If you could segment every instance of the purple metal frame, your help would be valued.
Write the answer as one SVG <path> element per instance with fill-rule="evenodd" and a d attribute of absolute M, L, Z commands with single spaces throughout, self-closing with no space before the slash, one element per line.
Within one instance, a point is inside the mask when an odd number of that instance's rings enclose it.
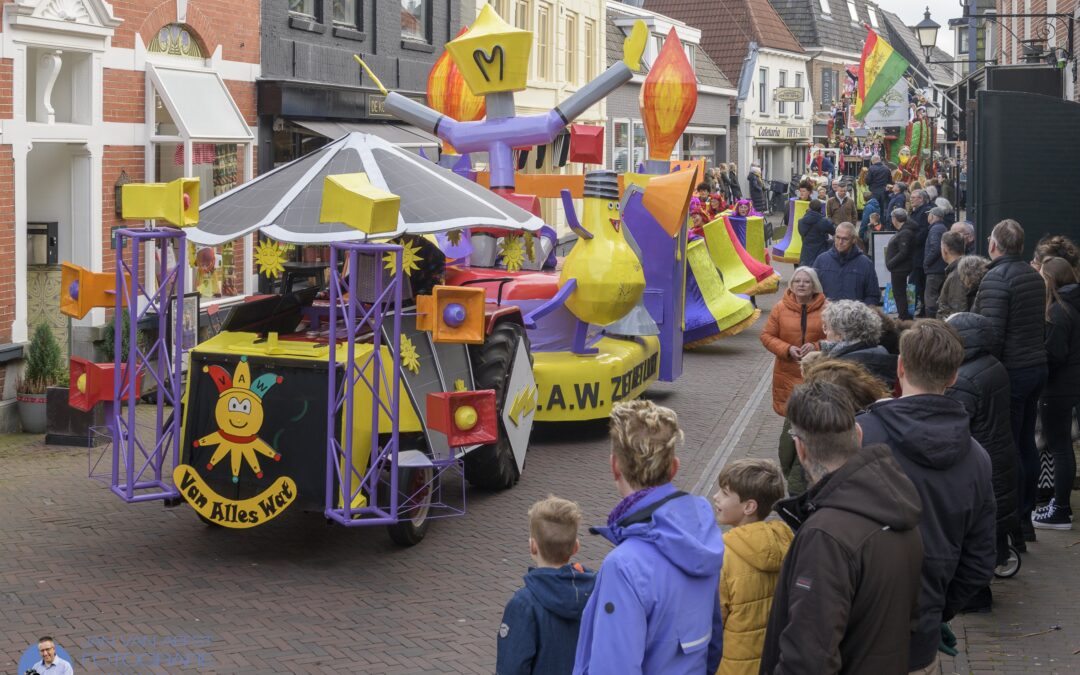
<path fill-rule="evenodd" d="M 327 392 L 327 455 L 324 514 L 329 519 L 344 526 L 392 525 L 409 518 L 409 512 L 427 506 L 429 518 L 465 514 L 463 495 L 460 508 L 444 503 L 442 495 L 442 477 L 452 472 L 460 475 L 464 496 L 463 464 L 461 458 L 431 459 L 431 476 L 411 494 L 399 492 L 399 416 L 401 408 L 401 369 L 402 265 L 403 247 L 399 245 L 339 242 L 331 244 L 329 298 L 330 306 L 340 308 L 342 326 L 331 320 L 329 328 L 329 362 Z M 355 399 L 357 387 L 364 387 L 370 394 L 373 404 L 370 411 L 370 459 L 366 470 L 360 471 L 353 465 Z M 373 292 L 369 303 L 358 294 L 362 256 L 374 256 L 378 263 L 371 285 Z M 383 413 L 390 419 L 390 437 L 380 445 L 380 417 Z M 343 336 L 345 345 L 344 374 L 338 377 L 338 342 Z M 356 346 L 358 342 L 366 343 L 370 334 L 371 352 L 358 363 Z M 393 267 L 388 280 L 383 277 L 382 256 L 387 254 L 393 257 Z M 348 279 L 341 278 L 338 262 L 347 257 Z M 380 500 L 380 489 L 387 488 L 382 475 L 389 472 L 389 494 Z M 353 508 L 353 501 L 363 493 L 367 498 L 367 505 Z M 389 363 L 384 359 L 383 348 L 389 353 Z"/>
<path fill-rule="evenodd" d="M 165 465 L 171 449 L 173 468 L 179 463 L 182 335 L 186 236 L 179 228 L 159 229 L 121 229 L 116 232 L 116 297 L 114 329 L 114 397 L 107 415 L 113 446 L 110 489 L 128 503 L 174 498 L 180 496 Z M 137 383 L 144 373 L 149 373 L 157 384 L 156 414 L 152 441 L 142 438 L 136 422 Z M 141 251 L 145 243 L 152 243 L 161 262 L 158 269 L 156 290 L 149 292 L 139 279 Z M 158 336 L 148 349 L 142 348 L 137 338 L 138 323 L 148 312 L 157 313 Z M 175 296 L 177 310 L 172 318 L 175 323 L 172 333 L 175 343 L 171 351 L 165 339 L 169 304 Z M 123 357 L 123 322 L 119 319 L 124 311 L 128 316 L 128 355 L 125 363 Z M 170 269 L 167 265 L 169 244 L 176 242 L 178 263 Z M 126 366 L 127 383 L 122 382 L 121 366 Z M 130 259 L 125 261 L 124 250 L 130 250 Z M 166 419 L 166 405 L 172 409 Z"/>

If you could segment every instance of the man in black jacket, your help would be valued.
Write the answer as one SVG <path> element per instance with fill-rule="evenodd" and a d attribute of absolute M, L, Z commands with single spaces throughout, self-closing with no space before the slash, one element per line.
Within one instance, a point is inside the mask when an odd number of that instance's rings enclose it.
<path fill-rule="evenodd" d="M 1038 475 L 1040 470 L 1039 456 L 1035 441 L 1035 423 L 1040 395 L 1047 379 L 1046 353 L 1044 343 L 1045 314 L 1045 284 L 1042 277 L 1023 259 L 1024 235 L 1022 227 L 1015 220 L 1005 219 L 995 226 L 989 239 L 989 253 L 992 261 L 980 284 L 972 311 L 990 319 L 994 333 L 994 352 L 1009 372 L 1011 391 L 1010 415 L 1014 439 L 1020 459 L 1019 486 L 1019 518 L 1025 541 L 1035 541 L 1035 534 L 1030 518 L 1035 505 Z"/>
<path fill-rule="evenodd" d="M 848 394 L 837 385 L 819 381 L 794 387 L 786 409 L 796 450 L 813 484 L 805 494 L 778 503 L 775 510 L 796 532 L 780 573 L 767 626 L 760 672 L 773 674 L 810 672 L 888 675 L 906 675 L 909 631 L 918 600 L 922 549 L 918 528 L 920 505 L 918 493 L 884 444 L 859 448 L 861 435 L 854 418 L 854 406 Z"/>
<path fill-rule="evenodd" d="M 913 626 L 907 670 L 936 673 L 937 650 L 941 637 L 941 622 L 950 620 L 992 577 L 996 557 L 995 538 L 996 505 L 993 491 L 991 462 L 985 450 L 970 435 L 968 413 L 960 403 L 944 396 L 945 389 L 954 383 L 965 353 L 962 342 L 955 330 L 935 318 L 920 321 L 901 335 L 898 371 L 903 397 L 877 403 L 856 418 L 863 430 L 863 446 L 885 442 L 920 494 L 923 510 L 920 525 L 924 548 L 918 621 Z"/>
<path fill-rule="evenodd" d="M 935 207 L 930 209 L 927 215 L 929 228 L 924 250 L 923 264 L 926 280 L 925 298 L 926 302 L 926 317 L 937 318 L 938 301 L 945 278 L 947 264 L 943 258 L 941 244 L 942 237 L 948 230 L 945 220 L 945 214 L 943 208 Z"/>
<path fill-rule="evenodd" d="M 915 248 L 912 273 L 909 281 L 915 285 L 916 297 L 916 306 L 914 314 L 918 317 L 925 317 L 927 308 L 925 300 L 926 275 L 924 265 L 925 249 L 930 228 L 929 213 L 933 206 L 926 191 L 920 189 L 911 193 L 912 210 L 909 215 L 910 219 L 917 225 L 915 229 Z"/>
<path fill-rule="evenodd" d="M 886 189 L 892 178 L 891 171 L 883 164 L 879 155 L 876 154 L 871 157 L 871 164 L 866 178 L 867 188 L 874 196 L 878 201 L 879 205 L 886 206 Z"/>
<path fill-rule="evenodd" d="M 798 229 L 802 242 L 799 265 L 809 267 L 813 266 L 818 256 L 829 249 L 829 237 L 835 233 L 835 224 L 824 215 L 824 203 L 816 199 L 812 199 L 806 212 L 797 224 Z"/>

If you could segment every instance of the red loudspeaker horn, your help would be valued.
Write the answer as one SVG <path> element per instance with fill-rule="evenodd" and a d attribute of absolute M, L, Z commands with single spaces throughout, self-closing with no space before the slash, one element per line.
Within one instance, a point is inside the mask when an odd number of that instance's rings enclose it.
<path fill-rule="evenodd" d="M 444 392 L 429 393 L 427 399 L 427 410 L 426 421 L 429 429 L 446 434 L 450 446 L 456 447 L 468 445 L 491 443 L 497 441 L 498 431 L 494 389 L 476 391 Z"/>
<path fill-rule="evenodd" d="M 69 405 L 81 411 L 88 412 L 99 402 L 105 400 L 110 401 L 114 400 L 114 379 L 115 363 L 94 363 L 78 357 L 71 357 L 70 364 Z M 141 394 L 141 378 L 137 378 L 135 384 L 135 395 L 137 399 Z M 122 387 L 127 385 L 126 364 L 121 369 Z"/>

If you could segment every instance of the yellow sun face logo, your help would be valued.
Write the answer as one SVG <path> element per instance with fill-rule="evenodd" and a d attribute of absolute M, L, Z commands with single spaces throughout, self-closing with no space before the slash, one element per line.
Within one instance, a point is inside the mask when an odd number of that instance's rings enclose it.
<path fill-rule="evenodd" d="M 525 255 L 524 241 L 521 237 L 514 235 L 508 235 L 504 238 L 500 253 L 502 257 L 504 265 L 508 271 L 519 271 L 524 263 Z"/>
<path fill-rule="evenodd" d="M 260 272 L 269 278 L 277 278 L 284 270 L 284 264 L 286 261 L 286 250 L 284 246 L 275 242 L 267 240 L 262 240 L 256 248 L 254 254 L 254 259 L 256 264 L 259 268 Z"/>
<path fill-rule="evenodd" d="M 401 266 L 403 274 L 410 274 L 415 271 L 419 270 L 420 251 L 419 246 L 414 246 L 411 241 L 406 240 L 402 244 L 403 248 Z M 389 252 L 383 258 L 385 267 L 388 271 L 393 272 L 395 267 L 395 253 Z"/>
<path fill-rule="evenodd" d="M 247 357 L 243 356 L 232 375 L 219 365 L 204 366 L 203 372 L 209 373 L 219 391 L 219 395 L 215 407 L 215 419 L 218 430 L 193 442 L 194 447 L 218 446 L 205 467 L 210 472 L 220 461 L 229 456 L 233 483 L 237 483 L 242 462 L 244 460 L 259 479 L 263 474 L 257 456 L 262 455 L 280 462 L 280 455 L 257 435 L 264 421 L 263 397 L 270 388 L 282 381 L 282 377 L 271 374 L 262 375 L 252 381 Z"/>
<path fill-rule="evenodd" d="M 420 362 L 418 353 L 413 343 L 408 336 L 403 334 L 400 343 L 400 355 L 402 367 L 410 371 L 415 375 L 420 373 Z"/>

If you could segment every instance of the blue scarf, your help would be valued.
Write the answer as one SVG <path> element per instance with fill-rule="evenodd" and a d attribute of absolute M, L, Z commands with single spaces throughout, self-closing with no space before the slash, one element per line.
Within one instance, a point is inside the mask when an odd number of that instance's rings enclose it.
<path fill-rule="evenodd" d="M 624 497 L 609 514 L 607 524 L 609 528 L 615 528 L 619 520 L 631 512 L 633 508 L 659 486 L 653 486 L 644 488 Z"/>

